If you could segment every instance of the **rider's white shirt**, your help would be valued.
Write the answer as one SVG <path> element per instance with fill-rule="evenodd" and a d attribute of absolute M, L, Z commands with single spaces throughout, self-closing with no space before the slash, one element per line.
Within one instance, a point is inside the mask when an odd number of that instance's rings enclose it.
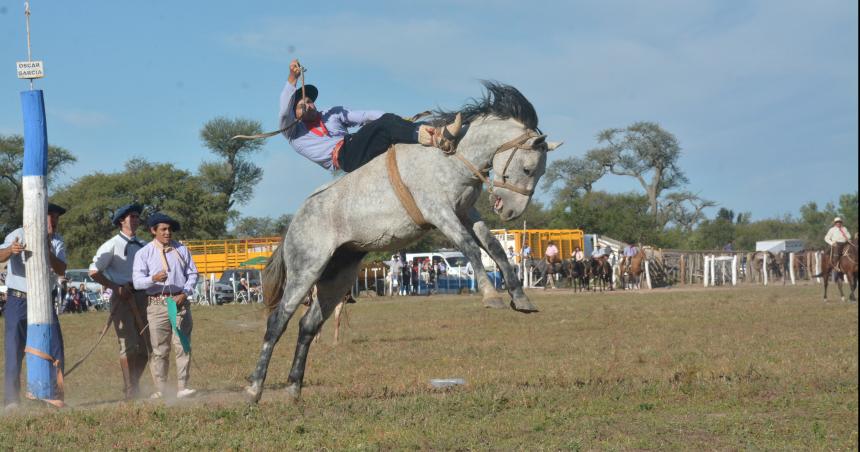
<path fill-rule="evenodd" d="M 843 225 L 841 229 L 837 226 L 833 226 L 827 233 L 824 239 L 827 244 L 832 246 L 836 243 L 845 243 L 849 241 L 850 235 Z"/>

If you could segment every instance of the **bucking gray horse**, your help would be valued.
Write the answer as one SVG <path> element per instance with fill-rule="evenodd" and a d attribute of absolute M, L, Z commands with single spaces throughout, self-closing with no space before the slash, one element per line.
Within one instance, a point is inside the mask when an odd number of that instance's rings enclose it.
<path fill-rule="evenodd" d="M 426 222 L 439 230 L 455 244 L 472 264 L 484 306 L 504 309 L 503 295 L 495 289 L 482 265 L 480 251 L 485 249 L 502 271 L 514 310 L 527 313 L 538 310 L 527 297 L 502 247 L 479 216 L 474 204 L 482 192 L 482 183 L 488 183 L 495 212 L 504 220 L 515 219 L 524 212 L 545 169 L 547 153 L 561 144 L 547 143 L 538 128 L 538 118 L 531 103 L 516 88 L 492 82 L 483 82 L 486 90 L 482 99 L 473 100 L 458 112 L 436 112 L 433 125 L 449 124 L 459 112 L 463 121 L 455 154 L 447 155 L 437 149 L 408 144 L 396 144 L 396 161 L 401 178 Z M 265 301 L 271 310 L 259 359 L 245 392 L 253 402 L 259 401 L 274 347 L 286 328 L 289 320 L 313 285 L 317 284 L 317 297 L 300 321 L 300 331 L 288 380 L 288 392 L 295 400 L 300 397 L 307 356 L 313 337 L 352 284 L 363 257 L 369 252 L 404 248 L 424 235 L 430 226 L 420 227 L 409 215 L 390 182 L 386 155 L 381 155 L 357 170 L 322 187 L 308 197 L 295 215 L 281 246 L 272 255 L 264 273 Z"/>

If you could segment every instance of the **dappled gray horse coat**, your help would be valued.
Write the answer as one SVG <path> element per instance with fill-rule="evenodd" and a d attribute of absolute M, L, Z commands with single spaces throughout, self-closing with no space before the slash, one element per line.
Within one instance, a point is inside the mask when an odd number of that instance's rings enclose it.
<path fill-rule="evenodd" d="M 273 347 L 286 328 L 288 322 L 311 287 L 317 283 L 318 299 L 301 319 L 300 333 L 290 374 L 288 389 L 293 397 L 299 398 L 308 349 L 315 334 L 353 283 L 360 262 L 368 252 L 404 248 L 427 232 L 412 221 L 399 201 L 388 179 L 385 156 L 380 156 L 359 169 L 319 189 L 308 198 L 296 213 L 281 247 L 273 255 L 266 270 L 264 286 L 268 287 L 266 302 L 273 310 L 269 317 L 261 353 L 247 390 L 252 401 L 259 401 Z M 501 293 L 496 291 L 481 263 L 480 249 L 486 250 L 503 272 L 513 309 L 523 312 L 538 311 L 526 296 L 501 246 L 478 215 L 473 206 L 481 193 L 482 181 L 463 162 L 436 149 L 414 145 L 397 145 L 397 160 L 402 179 L 411 192 L 424 218 L 450 239 L 472 263 L 484 304 L 490 307 L 505 307 Z M 516 218 L 525 211 L 534 189 L 545 169 L 547 152 L 558 145 L 544 142 L 545 136 L 537 134 L 537 116 L 528 100 L 512 87 L 485 82 L 488 94 L 461 110 L 465 123 L 457 152 L 480 171 L 493 170 L 492 182 L 497 186 L 490 195 L 496 212 L 504 221 Z M 500 146 L 521 137 L 520 145 L 497 153 Z M 455 114 L 442 112 L 436 118 L 438 123 L 447 123 Z"/>

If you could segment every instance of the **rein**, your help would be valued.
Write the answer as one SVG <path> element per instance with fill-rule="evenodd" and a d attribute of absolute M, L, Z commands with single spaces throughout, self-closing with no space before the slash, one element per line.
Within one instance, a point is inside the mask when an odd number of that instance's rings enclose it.
<path fill-rule="evenodd" d="M 534 190 L 516 186 L 505 182 L 507 169 L 517 150 L 538 150 L 532 145 L 523 145 L 530 139 L 543 136 L 529 129 L 521 135 L 499 146 L 493 153 L 493 158 L 500 153 L 513 149 L 512 153 L 508 158 L 502 171 L 502 183 L 496 180 L 490 181 L 488 177 L 489 168 L 481 170 L 459 153 L 451 154 L 463 163 L 466 168 L 476 176 L 482 183 L 487 185 L 489 192 L 493 193 L 493 188 L 504 188 L 528 196 L 532 194 Z M 386 152 L 386 165 L 388 178 L 396 196 L 412 221 L 422 229 L 429 229 L 433 226 L 428 222 L 419 209 L 411 192 L 401 178 L 396 156 L 396 148 L 393 144 Z"/>
<path fill-rule="evenodd" d="M 506 161 L 501 173 L 502 181 L 500 182 L 494 177 L 491 182 L 488 177 L 490 168 L 480 170 L 459 153 L 452 154 L 461 161 L 482 183 L 487 185 L 488 190 L 492 195 L 494 188 L 503 188 L 523 195 L 530 196 L 534 193 L 534 188 L 529 189 L 524 187 L 517 186 L 506 182 L 507 177 L 506 173 L 510 163 L 518 150 L 530 150 L 541 151 L 532 145 L 525 145 L 530 139 L 543 136 L 532 130 L 529 130 L 521 135 L 499 146 L 494 152 L 491 158 L 491 164 L 496 155 L 509 150 L 514 149 Z"/>

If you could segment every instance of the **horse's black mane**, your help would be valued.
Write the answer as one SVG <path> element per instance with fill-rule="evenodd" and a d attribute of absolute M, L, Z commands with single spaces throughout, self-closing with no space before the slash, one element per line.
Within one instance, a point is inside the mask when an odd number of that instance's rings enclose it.
<path fill-rule="evenodd" d="M 531 103 L 514 87 L 493 81 L 481 80 L 486 90 L 481 99 L 473 99 L 460 109 L 464 123 L 470 122 L 479 116 L 492 115 L 504 119 L 510 118 L 519 121 L 528 129 L 537 130 L 538 124 L 538 117 Z M 451 123 L 458 111 L 445 111 L 440 109 L 433 112 L 432 123 L 438 126 Z"/>

